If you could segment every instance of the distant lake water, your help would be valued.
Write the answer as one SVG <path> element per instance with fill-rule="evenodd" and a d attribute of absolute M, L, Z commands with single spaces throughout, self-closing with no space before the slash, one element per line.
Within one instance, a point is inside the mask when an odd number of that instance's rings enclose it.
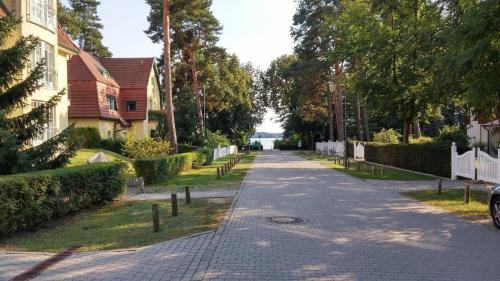
<path fill-rule="evenodd" d="M 274 140 L 278 139 L 276 138 L 251 138 L 251 142 L 253 143 L 255 141 L 259 141 L 262 143 L 264 151 L 265 150 L 270 150 L 274 149 Z"/>

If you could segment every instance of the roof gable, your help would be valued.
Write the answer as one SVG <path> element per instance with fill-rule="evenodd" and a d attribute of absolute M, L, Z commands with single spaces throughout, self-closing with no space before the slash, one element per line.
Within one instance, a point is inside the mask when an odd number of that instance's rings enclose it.
<path fill-rule="evenodd" d="M 8 10 L 7 8 L 1 0 L 0 1 L 0 17 L 6 16 L 8 14 Z"/>
<path fill-rule="evenodd" d="M 149 84 L 149 79 L 154 68 L 155 62 L 155 58 L 100 58 L 100 62 L 108 69 L 112 77 L 117 81 L 121 88 L 137 89 L 142 88 L 147 88 Z"/>
<path fill-rule="evenodd" d="M 119 87 L 119 85 L 113 78 L 110 74 L 108 70 L 102 65 L 98 58 L 83 50 L 78 56 L 84 64 L 87 69 L 92 75 L 95 80 L 117 87 Z M 76 78 L 78 77 L 73 77 Z"/>
<path fill-rule="evenodd" d="M 63 48 L 69 51 L 70 51 L 70 53 L 76 54 L 80 53 L 80 49 L 68 36 L 61 28 L 58 24 L 57 32 L 58 40 L 58 45 Z"/>

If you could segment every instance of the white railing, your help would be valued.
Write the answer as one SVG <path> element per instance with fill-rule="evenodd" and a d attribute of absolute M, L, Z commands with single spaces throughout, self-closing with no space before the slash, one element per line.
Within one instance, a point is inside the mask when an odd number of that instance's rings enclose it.
<path fill-rule="evenodd" d="M 214 149 L 214 160 L 224 157 L 231 154 L 235 154 L 239 151 L 238 150 L 237 146 L 233 145 L 232 145 L 228 147 L 221 147 Z"/>
<path fill-rule="evenodd" d="M 478 163 L 477 172 L 477 179 L 489 182 L 496 183 L 500 184 L 500 157 L 498 158 L 491 157 L 491 156 L 484 152 L 479 150 L 477 156 Z"/>
<path fill-rule="evenodd" d="M 316 145 L 316 152 L 321 154 L 323 155 L 340 156 L 344 155 L 345 147 L 344 142 L 334 141 L 336 142 L 329 141 L 327 142 L 317 142 Z"/>
<path fill-rule="evenodd" d="M 458 155 L 456 145 L 454 142 L 451 148 L 451 179 L 456 180 L 458 176 L 471 179 L 485 181 L 500 184 L 500 158 L 493 157 L 484 152 L 480 151 L 477 147 L 461 155 Z"/>
<path fill-rule="evenodd" d="M 355 142 L 354 145 L 354 159 L 365 159 L 365 146 L 359 142 Z"/>

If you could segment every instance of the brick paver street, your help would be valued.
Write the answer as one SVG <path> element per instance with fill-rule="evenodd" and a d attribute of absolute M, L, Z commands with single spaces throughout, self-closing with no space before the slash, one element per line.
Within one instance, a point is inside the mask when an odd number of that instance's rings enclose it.
<path fill-rule="evenodd" d="M 395 190 L 374 185 L 369 182 L 356 179 L 285 152 L 264 152 L 258 156 L 244 185 L 237 195 L 227 219 L 217 231 L 190 238 L 171 241 L 129 252 L 107 252 L 76 254 L 42 274 L 37 280 L 276 280 L 500 280 L 500 232 L 489 225 L 471 223 L 452 215 L 400 196 Z M 303 219 L 303 224 L 272 224 L 265 220 L 272 216 L 291 216 Z M 7 255 L 0 255 L 1 260 Z"/>

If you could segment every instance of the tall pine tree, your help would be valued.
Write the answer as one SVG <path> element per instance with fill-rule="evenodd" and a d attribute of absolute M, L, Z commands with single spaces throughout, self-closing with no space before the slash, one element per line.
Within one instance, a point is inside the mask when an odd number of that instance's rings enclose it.
<path fill-rule="evenodd" d="M 64 31 L 72 37 L 72 39 L 79 41 L 82 49 L 98 57 L 111 57 L 112 53 L 108 49 L 102 42 L 103 37 L 100 30 L 104 28 L 98 15 L 97 8 L 101 3 L 97 0 L 69 0 L 70 8 L 65 7 L 58 0 L 58 21 Z"/>
<path fill-rule="evenodd" d="M 13 30 L 22 22 L 12 14 L 0 18 L 0 174 L 9 174 L 36 170 L 57 168 L 67 163 L 69 158 L 74 154 L 74 145 L 66 145 L 73 129 L 72 125 L 55 137 L 36 147 L 30 146 L 31 140 L 43 132 L 49 120 L 49 112 L 51 108 L 55 107 L 63 95 L 63 91 L 52 97 L 49 101 L 25 114 L 14 116 L 15 109 L 28 106 L 27 99 L 42 86 L 41 82 L 45 72 L 45 61 L 40 61 L 29 73 L 28 77 L 23 80 L 19 79 L 24 69 L 29 63 L 30 54 L 34 51 L 39 42 L 37 38 L 31 36 L 19 38 L 12 47 L 4 48 L 7 39 Z"/>

